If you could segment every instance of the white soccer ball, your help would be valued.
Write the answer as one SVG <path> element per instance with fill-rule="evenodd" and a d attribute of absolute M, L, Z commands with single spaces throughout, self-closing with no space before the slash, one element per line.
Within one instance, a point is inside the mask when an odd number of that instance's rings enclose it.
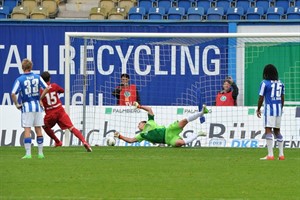
<path fill-rule="evenodd" d="M 116 143 L 116 141 L 114 137 L 108 137 L 106 140 L 107 146 L 114 146 Z"/>

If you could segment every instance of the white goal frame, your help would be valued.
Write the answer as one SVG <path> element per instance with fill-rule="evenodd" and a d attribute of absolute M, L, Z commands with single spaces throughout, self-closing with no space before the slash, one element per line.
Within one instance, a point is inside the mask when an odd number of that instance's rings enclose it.
<path fill-rule="evenodd" d="M 266 33 L 208 33 L 141 33 L 133 32 L 129 33 L 119 32 L 65 32 L 65 67 L 64 71 L 65 77 L 65 109 L 68 114 L 70 114 L 70 54 L 71 38 L 80 38 L 84 39 L 85 48 L 84 53 L 86 54 L 86 43 L 87 39 L 95 39 L 99 38 L 103 39 L 124 38 L 267 38 L 272 37 L 272 38 L 295 37 L 300 37 L 300 32 Z M 70 135 L 69 131 L 65 131 L 65 145 L 69 147 Z M 86 60 L 86 56 L 85 54 L 85 58 Z"/>

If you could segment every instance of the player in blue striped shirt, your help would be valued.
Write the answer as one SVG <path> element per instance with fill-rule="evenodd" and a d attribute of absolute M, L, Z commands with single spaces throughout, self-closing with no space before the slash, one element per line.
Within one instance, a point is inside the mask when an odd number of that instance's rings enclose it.
<path fill-rule="evenodd" d="M 271 64 L 265 66 L 263 73 L 263 80 L 260 85 L 259 96 L 257 111 L 257 115 L 260 119 L 261 115 L 261 107 L 264 102 L 264 120 L 265 134 L 266 142 L 268 150 L 268 155 L 260 159 L 263 160 L 274 160 L 273 149 L 273 133 L 277 139 L 279 151 L 279 160 L 284 160 L 283 147 L 283 137 L 280 132 L 281 120 L 282 112 L 284 104 L 284 94 L 285 92 L 284 85 L 279 79 L 278 72 L 275 66 Z"/>
<path fill-rule="evenodd" d="M 22 159 L 31 159 L 31 127 L 35 127 L 35 131 L 37 135 L 38 151 L 38 158 L 44 158 L 43 149 L 43 138 L 41 126 L 44 125 L 43 118 L 43 110 L 40 103 L 40 88 L 44 88 L 45 94 L 48 90 L 47 85 L 40 76 L 35 74 L 31 72 L 33 63 L 28 59 L 24 59 L 22 62 L 22 68 L 24 72 L 22 75 L 15 80 L 11 94 L 12 99 L 16 107 L 22 111 L 21 118 L 21 124 L 24 129 L 24 146 L 26 151 L 26 155 Z M 21 100 L 21 104 L 19 104 L 18 99 L 18 93 Z"/>

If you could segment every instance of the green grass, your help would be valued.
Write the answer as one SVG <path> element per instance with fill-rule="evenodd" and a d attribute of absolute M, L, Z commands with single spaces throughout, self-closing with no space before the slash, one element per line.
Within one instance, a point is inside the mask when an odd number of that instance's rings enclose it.
<path fill-rule="evenodd" d="M 60 199 L 64 200 L 71 199 L 89 200 L 98 199 L 136 199 L 140 200 L 159 199 L 270 199 L 300 199 L 300 149 L 285 149 L 286 161 L 260 161 L 259 157 L 266 155 L 266 149 L 222 148 L 161 148 L 129 147 L 94 147 L 92 153 L 88 153 L 81 147 L 44 148 L 45 159 L 37 159 L 37 147 L 33 147 L 33 158 L 29 160 L 20 160 L 25 151 L 23 147 L 0 147 L 0 199 L 30 199 L 34 200 L 39 199 Z"/>

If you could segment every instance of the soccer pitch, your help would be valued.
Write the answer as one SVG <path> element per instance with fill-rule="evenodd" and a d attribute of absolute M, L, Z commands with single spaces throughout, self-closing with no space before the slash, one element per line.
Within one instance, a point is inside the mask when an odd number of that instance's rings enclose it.
<path fill-rule="evenodd" d="M 134 147 L 93 147 L 93 153 L 87 153 L 83 147 L 68 147 L 56 148 L 44 147 L 44 153 L 47 159 L 37 159 L 37 146 L 32 149 L 33 158 L 29 160 L 20 160 L 26 151 L 21 147 L 0 147 L 0 199 L 29 199 L 33 200 L 42 199 L 60 199 L 64 200 L 73 199 L 85 200 L 108 199 L 135 199 L 139 200 L 160 199 L 249 199 L 300 199 L 300 149 L 285 149 L 286 161 L 260 161 L 259 158 L 265 156 L 267 149 L 235 148 L 202 148 Z M 274 152 L 277 157 L 277 148 Z"/>

